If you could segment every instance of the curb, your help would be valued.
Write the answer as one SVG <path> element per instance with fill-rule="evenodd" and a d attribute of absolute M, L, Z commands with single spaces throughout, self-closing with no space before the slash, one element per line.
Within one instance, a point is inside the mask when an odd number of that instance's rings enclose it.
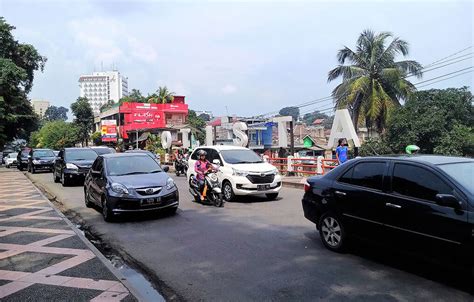
<path fill-rule="evenodd" d="M 48 203 L 56 212 L 76 234 L 84 243 L 106 267 L 130 292 L 138 301 L 146 301 L 142 295 L 130 284 L 125 276 L 115 268 L 103 254 L 92 244 L 72 222 L 58 209 L 54 205 L 36 185 L 32 181 L 27 174 L 23 174 L 33 186 Z M 55 198 L 57 196 L 50 195 Z M 44 188 L 43 188 L 46 192 L 48 191 Z"/>

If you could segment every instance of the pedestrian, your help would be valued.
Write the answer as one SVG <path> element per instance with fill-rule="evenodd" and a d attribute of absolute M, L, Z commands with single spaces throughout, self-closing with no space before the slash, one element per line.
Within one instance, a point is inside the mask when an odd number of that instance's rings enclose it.
<path fill-rule="evenodd" d="M 348 151 L 347 142 L 345 138 L 342 138 L 338 140 L 338 146 L 336 149 L 336 158 L 338 162 L 339 166 L 347 161 L 347 157 Z"/>

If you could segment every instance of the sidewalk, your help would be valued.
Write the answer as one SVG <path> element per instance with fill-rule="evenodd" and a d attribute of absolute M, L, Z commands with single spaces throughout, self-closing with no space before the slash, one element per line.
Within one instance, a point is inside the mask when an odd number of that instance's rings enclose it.
<path fill-rule="evenodd" d="M 306 181 L 306 177 L 294 176 L 282 176 L 282 185 L 285 187 L 296 188 L 300 189 L 304 189 L 304 184 Z"/>
<path fill-rule="evenodd" d="M 75 227 L 53 208 L 49 202 L 23 174 L 17 170 L 0 168 L 0 301 L 137 301 L 120 280 L 121 276 L 111 270 L 111 266 L 107 261 L 79 232 Z"/>

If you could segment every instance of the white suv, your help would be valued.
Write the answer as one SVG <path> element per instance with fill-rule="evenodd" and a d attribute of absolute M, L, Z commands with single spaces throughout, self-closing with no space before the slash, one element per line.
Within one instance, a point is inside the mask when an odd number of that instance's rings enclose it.
<path fill-rule="evenodd" d="M 235 146 L 223 145 L 217 146 L 204 146 L 195 149 L 189 160 L 189 168 L 187 171 L 187 178 L 189 182 L 196 174 L 194 168 L 195 163 L 198 158 L 198 151 L 203 150 L 207 152 L 206 159 L 215 164 L 217 159 L 221 166 L 218 173 L 219 180 L 222 185 L 223 195 L 226 201 L 234 200 L 235 195 L 252 195 L 265 194 L 268 199 L 272 200 L 277 198 L 282 185 L 281 177 L 275 167 L 270 164 L 265 162 L 254 152 L 247 148 Z"/>

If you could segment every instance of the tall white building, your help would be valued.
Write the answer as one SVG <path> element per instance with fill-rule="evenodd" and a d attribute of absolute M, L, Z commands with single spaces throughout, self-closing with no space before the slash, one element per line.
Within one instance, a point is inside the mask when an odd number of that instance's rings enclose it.
<path fill-rule="evenodd" d="M 100 111 L 100 107 L 109 100 L 112 100 L 118 102 L 121 97 L 128 96 L 128 78 L 124 77 L 117 71 L 107 71 L 105 72 L 95 72 L 91 75 L 81 75 L 79 79 L 80 95 L 82 97 L 86 97 L 89 101 L 93 110 L 97 115 Z"/>
<path fill-rule="evenodd" d="M 31 102 L 32 105 L 36 114 L 37 114 L 41 117 L 43 117 L 47 109 L 50 105 L 50 102 L 46 100 L 34 99 L 32 99 Z"/>

